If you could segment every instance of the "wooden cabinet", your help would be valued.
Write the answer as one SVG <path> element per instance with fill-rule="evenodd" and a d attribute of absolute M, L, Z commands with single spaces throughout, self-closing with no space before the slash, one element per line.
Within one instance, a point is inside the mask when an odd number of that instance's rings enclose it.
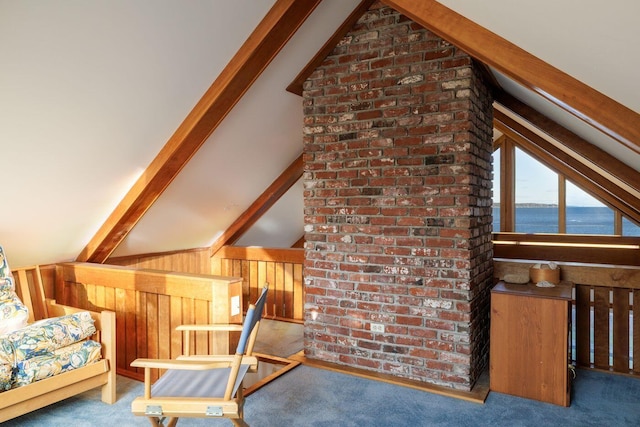
<path fill-rule="evenodd" d="M 491 290 L 490 363 L 490 390 L 565 406 L 570 406 L 569 350 L 572 290 L 572 283 L 563 282 L 552 288 L 540 288 L 531 283 L 525 285 L 500 282 Z"/>

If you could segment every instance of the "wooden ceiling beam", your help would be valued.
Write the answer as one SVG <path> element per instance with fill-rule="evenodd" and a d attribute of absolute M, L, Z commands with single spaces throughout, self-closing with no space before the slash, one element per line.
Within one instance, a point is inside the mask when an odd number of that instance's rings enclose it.
<path fill-rule="evenodd" d="M 212 257 L 224 246 L 233 244 L 236 241 L 265 213 L 299 180 L 303 174 L 304 168 L 303 156 L 301 154 L 252 204 L 246 211 L 237 218 L 235 222 L 210 246 L 210 253 Z"/>
<path fill-rule="evenodd" d="M 145 171 L 78 256 L 76 260 L 103 263 L 127 235 L 222 121 L 267 66 L 322 0 L 277 0 L 274 5 L 196 105 Z"/>
<path fill-rule="evenodd" d="M 624 163 L 615 157 L 589 142 L 532 108 L 505 92 L 497 91 L 494 97 L 496 103 L 501 105 L 547 135 L 583 158 L 595 164 L 604 171 L 639 192 L 640 178 L 640 172 Z"/>
<path fill-rule="evenodd" d="M 547 140 L 500 111 L 496 110 L 494 114 L 494 126 L 523 149 L 536 158 L 550 167 L 555 171 L 565 176 L 602 202 L 619 210 L 626 216 L 635 220 L 640 216 L 640 199 L 606 178 L 569 154 L 559 149 Z"/>
<path fill-rule="evenodd" d="M 484 63 L 567 111 L 633 150 L 640 153 L 640 114 L 617 102 L 529 53 L 510 42 L 448 8 L 435 0 L 381 0 L 386 4 L 409 17 L 426 28 L 465 51 L 476 59 Z"/>

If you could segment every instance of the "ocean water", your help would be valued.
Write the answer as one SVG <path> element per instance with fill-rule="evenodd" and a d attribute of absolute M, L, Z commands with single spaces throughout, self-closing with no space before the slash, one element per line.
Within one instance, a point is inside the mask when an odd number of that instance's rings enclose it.
<path fill-rule="evenodd" d="M 612 210 L 606 207 L 579 207 L 569 206 L 566 211 L 567 217 L 567 226 L 566 232 L 570 234 L 595 234 L 612 235 L 614 228 L 614 214 Z M 516 207 L 516 232 L 529 233 L 558 233 L 558 209 L 550 207 Z M 623 236 L 640 236 L 640 227 L 623 218 Z M 493 208 L 493 228 L 495 233 L 500 230 L 500 215 L 499 208 Z"/>

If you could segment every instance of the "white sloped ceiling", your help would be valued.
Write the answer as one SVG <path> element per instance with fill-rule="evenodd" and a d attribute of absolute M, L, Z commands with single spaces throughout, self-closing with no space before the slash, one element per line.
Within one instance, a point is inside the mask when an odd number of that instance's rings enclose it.
<path fill-rule="evenodd" d="M 0 242 L 14 266 L 72 260 L 77 256 L 274 3 L 274 0 L 96 0 L 83 2 L 67 0 L 0 0 L 0 157 L 2 161 L 4 206 L 0 211 Z M 359 0 L 324 0 L 317 9 L 113 254 L 122 255 L 208 246 L 242 213 L 302 151 L 302 100 L 284 89 L 356 6 Z M 632 109 L 640 110 L 637 43 L 640 29 L 634 22 L 640 14 L 640 2 L 602 2 L 594 0 L 541 0 L 536 2 L 439 0 L 444 4 Z M 297 183 L 279 203 L 240 240 L 239 244 L 288 246 L 302 234 L 302 186 Z M 507 79 L 501 79 L 506 89 L 523 101 L 537 104 L 542 111 L 581 134 L 583 123 L 556 111 Z M 638 169 L 638 156 L 610 141 L 591 134 L 592 141 Z"/>

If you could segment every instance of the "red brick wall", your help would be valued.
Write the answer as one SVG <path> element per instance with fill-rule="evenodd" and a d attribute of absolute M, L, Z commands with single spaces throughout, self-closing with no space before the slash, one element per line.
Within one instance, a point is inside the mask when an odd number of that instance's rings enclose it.
<path fill-rule="evenodd" d="M 491 201 L 492 99 L 475 64 L 469 56 L 386 6 L 375 4 L 304 84 L 305 233 L 305 275 L 306 297 L 305 352 L 308 357 L 466 390 L 471 388 L 488 361 L 488 333 L 489 289 L 492 280 Z M 371 332 L 371 323 L 382 324 L 385 333 Z"/>

